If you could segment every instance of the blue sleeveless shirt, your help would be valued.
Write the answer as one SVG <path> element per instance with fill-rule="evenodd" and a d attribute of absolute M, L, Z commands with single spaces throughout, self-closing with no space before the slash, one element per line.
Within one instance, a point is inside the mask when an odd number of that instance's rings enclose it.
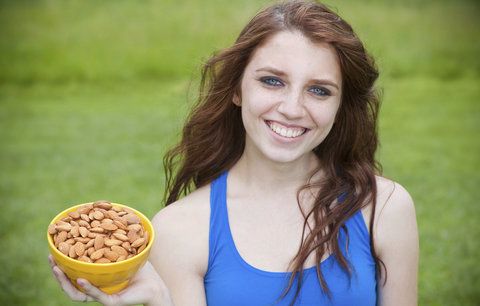
<path fill-rule="evenodd" d="M 288 294 L 283 299 L 278 300 L 288 284 L 291 272 L 271 272 L 258 269 L 247 263 L 240 255 L 236 248 L 231 232 L 228 219 L 226 195 L 227 172 L 225 172 L 211 183 L 210 199 L 211 211 L 210 218 L 209 251 L 208 269 L 204 278 L 207 306 L 288 306 L 293 300 L 298 278 L 294 283 Z M 345 222 L 348 233 L 348 248 L 346 248 L 347 237 L 345 232 L 341 230 L 338 239 L 342 253 L 350 263 L 352 269 L 351 278 L 341 267 L 335 257 L 331 255 L 321 263 L 321 270 L 331 293 L 331 299 L 325 294 L 320 285 L 315 266 L 304 270 L 302 287 L 294 305 L 375 306 L 376 302 L 376 282 L 375 263 L 370 250 L 369 234 L 362 213 L 359 211 Z"/>

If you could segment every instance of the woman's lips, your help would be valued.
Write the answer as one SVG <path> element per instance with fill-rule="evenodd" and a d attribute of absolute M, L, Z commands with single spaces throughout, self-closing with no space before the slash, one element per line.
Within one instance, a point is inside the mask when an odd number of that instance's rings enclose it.
<path fill-rule="evenodd" d="M 286 125 L 276 121 L 266 120 L 265 121 L 265 122 L 270 129 L 272 131 L 276 134 L 284 138 L 291 139 L 297 138 L 301 136 L 306 133 L 309 129 L 303 127 L 291 125 Z"/>

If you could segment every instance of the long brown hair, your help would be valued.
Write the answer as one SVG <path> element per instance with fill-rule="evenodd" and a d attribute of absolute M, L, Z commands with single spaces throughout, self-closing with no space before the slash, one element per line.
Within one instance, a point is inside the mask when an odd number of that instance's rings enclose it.
<path fill-rule="evenodd" d="M 321 181 L 310 181 L 297 192 L 297 202 L 305 218 L 300 248 L 290 264 L 292 274 L 287 287 L 281 298 L 287 294 L 297 276 L 299 277 L 294 299 L 295 301 L 301 289 L 305 261 L 312 252 L 316 253 L 317 273 L 322 289 L 330 296 L 330 291 L 323 277 L 320 264 L 322 258 L 329 250 L 338 261 L 343 269 L 351 273 L 351 267 L 340 250 L 337 238 L 347 219 L 369 203 L 374 203 L 370 220 L 370 240 L 372 255 L 377 264 L 377 272 L 381 273 L 380 264 L 384 266 L 376 254 L 373 233 L 377 189 L 375 175 L 381 172 L 381 167 L 375 159 L 375 153 L 378 144 L 377 121 L 380 99 L 374 86 L 378 73 L 375 63 L 349 24 L 322 3 L 299 1 L 289 1 L 268 7 L 260 12 L 248 23 L 232 46 L 211 57 L 203 66 L 198 100 L 186 121 L 180 143 L 168 152 L 164 159 L 166 178 L 166 206 L 196 188 L 207 185 L 224 171 L 230 169 L 241 157 L 245 144 L 245 132 L 242 122 L 240 109 L 232 101 L 235 94 L 240 95 L 240 85 L 243 73 L 255 49 L 274 34 L 283 31 L 299 31 L 313 42 L 329 43 L 337 53 L 342 75 L 342 98 L 335 122 L 328 136 L 314 151 L 320 162 L 324 175 Z M 319 189 L 312 209 L 305 214 L 300 207 L 299 195 L 301 191 L 310 188 Z M 305 238 L 307 220 L 313 216 L 315 224 Z M 340 194 L 344 195 L 342 205 L 333 205 Z"/>

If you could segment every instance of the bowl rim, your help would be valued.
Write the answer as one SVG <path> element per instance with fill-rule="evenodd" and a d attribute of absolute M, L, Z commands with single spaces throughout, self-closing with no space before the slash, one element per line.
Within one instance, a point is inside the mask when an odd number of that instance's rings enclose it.
<path fill-rule="evenodd" d="M 117 206 L 129 209 L 143 218 L 149 225 L 152 229 L 152 231 L 149 235 L 149 241 L 147 245 L 144 250 L 132 257 L 128 259 L 119 262 L 107 263 L 91 263 L 85 262 L 75 259 L 73 259 L 59 251 L 53 242 L 52 234 L 48 234 L 48 226 L 46 231 L 47 235 L 47 238 L 50 250 L 64 258 L 67 261 L 81 266 L 90 267 L 109 267 L 116 266 L 125 265 L 131 262 L 138 260 L 139 256 L 150 250 L 155 238 L 155 232 L 153 226 L 151 222 L 144 214 L 133 208 L 124 204 L 117 203 L 106 201 L 115 206 Z M 50 221 L 49 225 L 53 224 L 57 221 L 61 219 L 64 215 L 71 211 L 75 208 L 80 207 L 86 205 L 96 203 L 94 202 L 88 202 L 86 203 L 78 204 L 71 206 L 59 213 Z"/>

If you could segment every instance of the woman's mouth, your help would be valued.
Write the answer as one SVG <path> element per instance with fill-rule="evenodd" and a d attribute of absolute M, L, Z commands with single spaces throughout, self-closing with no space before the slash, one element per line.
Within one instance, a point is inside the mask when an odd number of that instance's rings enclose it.
<path fill-rule="evenodd" d="M 293 126 L 288 127 L 277 122 L 266 120 L 265 122 L 271 130 L 277 134 L 278 135 L 287 138 L 295 138 L 300 136 L 304 134 L 308 129 L 301 127 L 291 127 Z"/>

